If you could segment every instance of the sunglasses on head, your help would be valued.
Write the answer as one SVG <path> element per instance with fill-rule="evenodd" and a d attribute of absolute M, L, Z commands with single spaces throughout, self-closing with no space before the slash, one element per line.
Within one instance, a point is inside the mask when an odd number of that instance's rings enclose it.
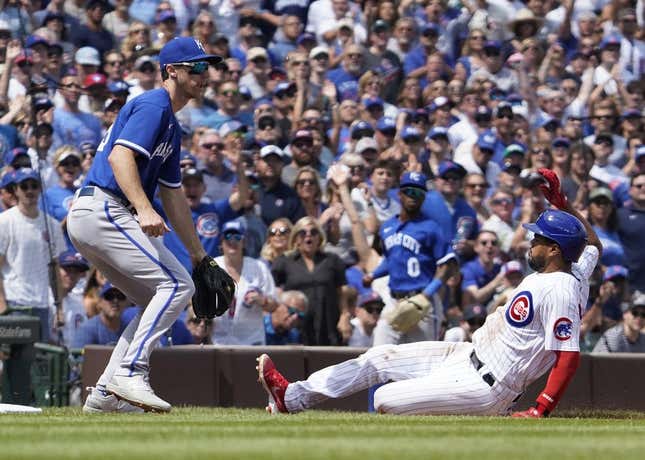
<path fill-rule="evenodd" d="M 39 183 L 35 181 L 23 181 L 25 182 L 21 182 L 18 186 L 22 191 L 35 190 L 39 190 L 40 188 L 40 183 Z"/>
<path fill-rule="evenodd" d="M 320 235 L 320 232 L 315 228 L 313 229 L 307 230 L 303 229 L 299 231 L 298 230 L 297 236 L 303 238 L 307 236 L 315 237 Z"/>
<path fill-rule="evenodd" d="M 236 241 L 238 242 L 243 240 L 244 236 L 238 233 L 230 232 L 223 234 L 225 240 L 228 241 Z"/>
<path fill-rule="evenodd" d="M 288 310 L 289 316 L 296 314 L 300 320 L 305 318 L 305 313 L 296 308 L 291 306 L 287 306 Z"/>
<path fill-rule="evenodd" d="M 268 233 L 272 236 L 281 235 L 285 235 L 290 233 L 290 229 L 287 227 L 281 227 L 277 228 L 271 228 Z"/>
<path fill-rule="evenodd" d="M 126 300 L 126 296 L 122 293 L 118 291 L 114 290 L 115 291 L 111 291 L 107 292 L 104 296 L 104 299 L 109 302 L 114 301 L 112 300 L 122 301 Z"/>
<path fill-rule="evenodd" d="M 426 193 L 424 190 L 414 187 L 405 187 L 401 189 L 401 193 L 410 198 L 415 199 L 421 199 L 425 197 Z"/>
<path fill-rule="evenodd" d="M 192 75 L 200 75 L 207 71 L 210 63 L 203 61 L 198 62 L 185 62 L 173 64 L 173 65 L 183 67 L 189 68 L 188 73 Z M 154 70 L 154 65 L 153 68 Z"/>

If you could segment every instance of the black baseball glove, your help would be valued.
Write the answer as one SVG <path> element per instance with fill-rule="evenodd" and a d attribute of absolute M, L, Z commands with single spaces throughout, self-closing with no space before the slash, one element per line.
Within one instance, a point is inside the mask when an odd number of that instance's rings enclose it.
<path fill-rule="evenodd" d="M 227 311 L 234 299 L 235 291 L 236 287 L 235 282 L 227 272 L 218 265 L 212 257 L 206 256 L 193 268 L 192 278 L 195 285 L 195 292 L 192 299 L 193 310 L 197 318 L 206 318 L 211 319 L 216 316 L 220 316 Z"/>

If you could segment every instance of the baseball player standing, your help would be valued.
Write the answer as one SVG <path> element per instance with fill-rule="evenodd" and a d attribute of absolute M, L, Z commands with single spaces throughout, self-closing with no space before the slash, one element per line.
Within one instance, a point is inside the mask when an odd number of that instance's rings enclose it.
<path fill-rule="evenodd" d="M 146 410 L 170 411 L 171 405 L 155 395 L 148 382 L 149 356 L 156 342 L 172 324 L 190 300 L 195 288 L 191 277 L 158 237 L 169 231 L 164 221 L 151 205 L 157 187 L 166 214 L 189 254 L 194 266 L 206 255 L 193 226 L 190 209 L 181 188 L 180 157 L 181 128 L 174 114 L 206 88 L 209 64 L 220 62 L 220 57 L 207 54 L 200 42 L 190 37 L 171 39 L 161 50 L 159 60 L 163 80 L 162 88 L 148 91 L 130 101 L 123 107 L 98 148 L 94 162 L 82 187 L 77 192 L 68 217 L 68 230 L 74 246 L 135 303 L 146 307 L 129 324 L 116 346 L 105 370 L 83 407 L 86 412 L 99 412 L 132 410 L 131 403 Z"/>
<path fill-rule="evenodd" d="M 368 287 L 375 279 L 389 275 L 389 295 L 394 301 L 385 296 L 386 306 L 374 332 L 374 345 L 394 344 L 404 341 L 412 342 L 437 339 L 443 312 L 440 300 L 432 297 L 443 283 L 435 272 L 437 262 L 449 252 L 449 244 L 444 239 L 438 225 L 433 221 L 423 216 L 420 211 L 427 191 L 425 175 L 415 172 L 408 172 L 401 177 L 399 194 L 402 209 L 399 214 L 385 221 L 380 228 L 380 236 L 383 246 L 383 260 L 373 272 L 363 277 L 363 284 Z M 428 305 L 433 302 L 435 309 L 429 308 L 428 313 L 408 330 L 393 330 L 389 320 L 396 307 L 395 302 L 408 298 L 417 299 Z"/>
<path fill-rule="evenodd" d="M 329 398 L 343 397 L 372 385 L 394 381 L 377 389 L 374 398 L 375 408 L 380 412 L 400 414 L 457 414 L 490 415 L 506 414 L 528 385 L 550 369 L 550 374 L 545 388 L 537 398 L 536 405 L 526 411 L 513 414 L 518 417 L 544 417 L 554 410 L 579 364 L 579 329 L 582 312 L 588 296 L 588 279 L 598 260 L 602 247 L 600 241 L 587 221 L 567 203 L 560 191 L 557 177 L 551 170 L 540 170 L 550 184 L 543 189 L 548 200 L 563 210 L 549 210 L 540 215 L 535 223 L 523 224 L 535 234 L 529 252 L 529 263 L 536 272 L 526 277 L 517 288 L 509 301 L 488 317 L 484 325 L 474 333 L 472 343 L 423 342 L 394 346 L 374 347 L 359 357 L 314 373 L 306 380 L 290 383 L 277 370 L 268 355 L 258 357 L 259 379 L 270 396 L 269 407 L 272 412 L 295 412 L 307 409 Z M 586 246 L 587 236 L 591 245 Z"/>

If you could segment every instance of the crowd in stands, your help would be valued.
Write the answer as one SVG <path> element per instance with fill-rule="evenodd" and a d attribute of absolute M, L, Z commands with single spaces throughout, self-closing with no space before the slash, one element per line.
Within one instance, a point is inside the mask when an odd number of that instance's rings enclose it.
<path fill-rule="evenodd" d="M 176 114 L 182 129 L 182 184 L 203 247 L 237 280 L 237 297 L 226 314 L 213 320 L 195 318 L 190 306 L 161 341 L 161 346 L 189 344 L 270 345 L 296 344 L 362 346 L 420 340 L 467 341 L 492 310 L 505 304 L 529 269 L 526 260 L 531 235 L 520 224 L 534 221 L 548 205 L 539 189 L 539 167 L 556 170 L 569 201 L 590 219 L 605 248 L 592 278 L 589 305 L 581 306 L 583 351 L 645 352 L 645 14 L 642 0 L 364 0 L 284 0 L 5 0 L 0 14 L 0 264 L 0 314 L 28 310 L 42 319 L 41 339 L 76 349 L 89 344 L 114 344 L 139 307 L 77 253 L 65 233 L 66 213 L 119 109 L 141 93 L 160 86 L 159 49 L 175 36 L 194 36 L 206 50 L 225 59 L 210 69 L 206 91 Z M 399 299 L 420 292 L 431 294 L 434 308 L 429 318 L 408 334 L 395 334 L 381 313 Z M 457 253 L 461 270 L 446 277 L 439 291 L 426 290 L 446 249 Z M 190 272 L 190 257 L 176 234 L 170 231 L 163 241 Z M 394 242 L 392 230 L 413 223 L 420 237 Z M 414 246 L 419 256 L 398 259 L 395 245 Z M 62 301 L 57 310 L 53 290 Z M 51 277 L 50 260 L 57 261 Z"/>

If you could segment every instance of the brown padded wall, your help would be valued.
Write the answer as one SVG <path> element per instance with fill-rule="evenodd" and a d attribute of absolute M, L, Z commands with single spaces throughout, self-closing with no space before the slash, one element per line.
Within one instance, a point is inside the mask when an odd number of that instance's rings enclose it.
<path fill-rule="evenodd" d="M 185 405 L 264 408 L 267 398 L 257 379 L 255 358 L 264 352 L 269 353 L 278 368 L 289 380 L 298 380 L 321 368 L 357 357 L 365 349 L 341 347 L 268 347 L 178 346 L 172 348 L 156 349 L 151 356 L 151 385 L 160 396 L 177 406 Z M 642 388 L 645 381 L 645 354 L 582 354 L 579 369 L 557 408 L 562 409 L 612 409 L 645 411 L 645 399 Z M 109 359 L 112 347 L 88 346 L 85 350 L 82 377 L 83 387 L 94 386 Z M 324 403 L 318 408 L 365 411 L 367 407 L 367 390 L 346 398 Z M 546 383 L 546 375 L 532 384 L 515 406 L 521 409 L 531 406 Z"/>

